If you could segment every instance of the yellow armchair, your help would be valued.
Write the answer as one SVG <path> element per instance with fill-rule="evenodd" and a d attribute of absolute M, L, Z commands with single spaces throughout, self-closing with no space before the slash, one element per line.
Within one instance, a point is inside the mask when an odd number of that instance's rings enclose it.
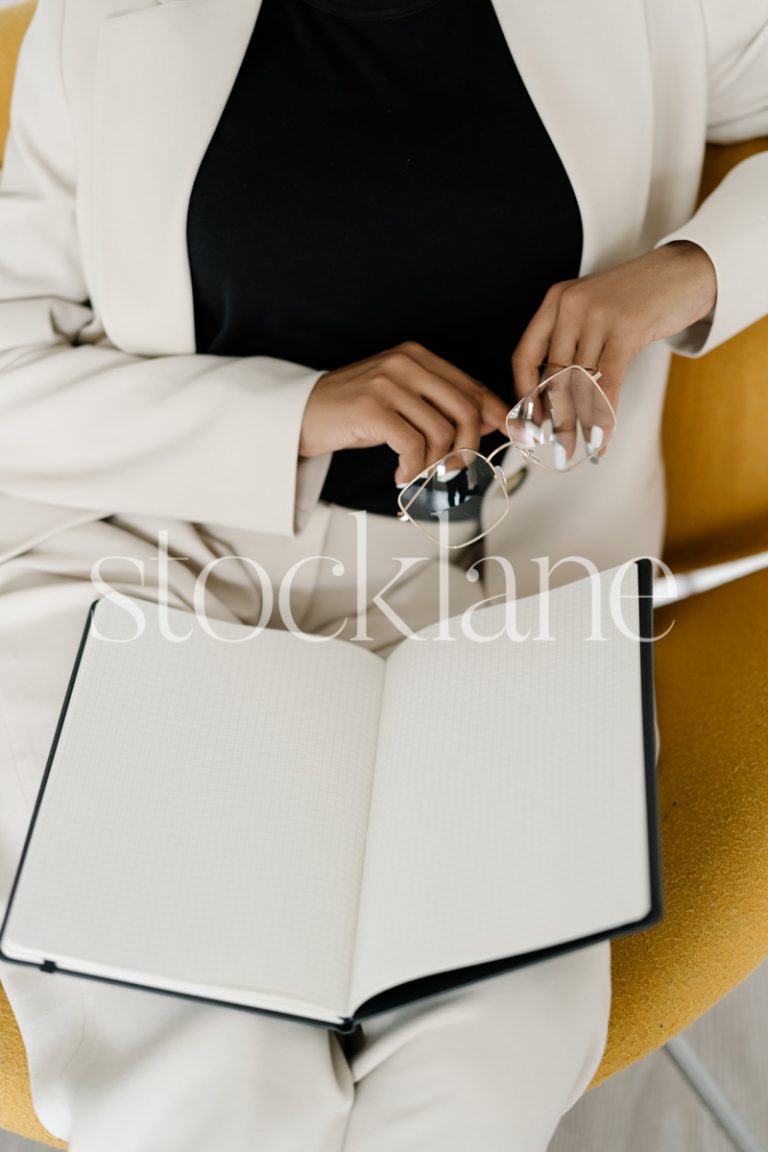
<path fill-rule="evenodd" d="M 13 1014 L 5 994 L 0 987 L 0 1127 L 27 1138 L 53 1147 L 66 1148 L 66 1144 L 56 1139 L 41 1125 L 34 1112 L 30 1091 L 25 1049 Z M 0 163 L 2 159 L 9 123 L 9 106 L 19 48 L 35 8 L 35 1 L 31 1 L 0 11 Z"/>
<path fill-rule="evenodd" d="M 764 703 L 768 696 L 768 569 L 656 611 L 656 634 L 661 634 L 674 620 L 673 632 L 654 648 L 660 750 L 658 772 L 666 909 L 664 921 L 653 931 L 614 942 L 612 952 L 613 1002 L 607 1047 L 593 1085 L 665 1044 L 749 975 L 768 955 L 768 724 Z M 662 427 L 668 495 L 664 559 L 676 574 L 768 551 L 768 409 L 765 382 L 768 359 L 768 319 L 763 319 L 699 360 L 673 357 Z M 754 152 L 768 149 L 768 138 L 729 146 L 708 146 L 700 197 L 707 196 L 732 166 Z"/>
<path fill-rule="evenodd" d="M 768 319 L 763 319 L 699 360 L 673 358 L 663 423 L 663 442 L 668 491 L 665 561 L 677 573 L 768 550 L 768 394 L 766 390 L 766 368 L 768 364 Z M 699 199 L 708 195 L 731 167 L 755 152 L 768 149 L 768 137 L 729 146 L 708 146 Z"/>
<path fill-rule="evenodd" d="M 0 162 L 1 162 L 9 124 L 9 114 L 10 100 L 19 48 L 35 8 L 35 1 L 31 1 L 0 11 Z"/>
<path fill-rule="evenodd" d="M 659 786 L 667 916 L 652 932 L 613 941 L 613 1002 L 607 1049 L 592 1084 L 596 1084 L 666 1043 L 740 982 L 768 955 L 768 771 L 768 720 L 763 703 L 768 697 L 768 570 L 661 610 L 657 615 L 657 633 L 675 621 L 671 634 L 655 649 L 660 747 Z M 668 479 L 668 524 L 665 559 L 678 572 L 768 549 L 768 411 L 763 380 L 768 352 L 768 320 L 761 321 L 700 361 L 674 359 L 662 431 Z M 54 1147 L 66 1148 L 40 1125 L 32 1106 L 24 1047 L 8 1002 L 0 988 L 0 1127 Z M 29 2 L 0 12 L 0 157 L 7 132 L 9 100 L 18 48 L 35 5 Z M 704 196 L 736 161 L 768 144 L 767 139 L 743 145 L 709 148 L 702 190 Z M 723 396 L 736 394 L 739 405 L 724 405 Z"/>

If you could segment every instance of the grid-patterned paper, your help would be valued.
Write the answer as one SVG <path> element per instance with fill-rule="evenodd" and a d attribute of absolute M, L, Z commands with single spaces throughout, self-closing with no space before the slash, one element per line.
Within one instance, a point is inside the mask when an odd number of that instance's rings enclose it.
<path fill-rule="evenodd" d="M 193 615 L 170 608 L 168 618 L 174 635 L 192 634 L 176 643 L 161 635 L 157 605 L 135 600 L 147 624 L 141 637 L 125 605 L 102 599 L 97 607 L 3 942 L 68 966 L 148 983 L 147 977 L 166 978 L 216 998 L 217 991 L 261 990 L 322 1005 L 343 1015 L 346 1011 L 384 663 L 365 649 L 338 641 L 312 643 L 289 634 L 266 631 L 258 635 L 236 623 L 210 622 L 220 639 L 209 636 Z"/>
<path fill-rule="evenodd" d="M 429 974 L 516 955 L 621 926 L 643 917 L 650 909 L 650 879 L 639 643 L 621 630 L 638 635 L 637 569 L 633 564 L 619 587 L 627 599 L 610 598 L 615 572 L 602 573 L 598 582 L 578 581 L 550 593 L 548 627 L 538 597 L 482 610 L 473 625 L 487 640 L 472 640 L 452 621 L 452 639 L 407 640 L 389 656 L 371 812 L 353 985 L 353 1007 L 394 985 Z M 529 636 L 524 643 L 507 637 L 516 633 Z"/>

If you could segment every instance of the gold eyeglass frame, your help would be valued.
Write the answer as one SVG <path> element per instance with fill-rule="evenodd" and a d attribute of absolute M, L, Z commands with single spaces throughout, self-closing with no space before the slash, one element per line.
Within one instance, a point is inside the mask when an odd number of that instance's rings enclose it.
<path fill-rule="evenodd" d="M 511 438 L 487 455 L 472 449 L 456 448 L 429 466 L 406 485 L 398 495 L 399 510 L 396 517 L 401 521 L 410 521 L 431 540 L 449 549 L 463 548 L 479 540 L 498 527 L 508 513 L 510 505 L 509 498 L 521 485 L 527 474 L 528 465 L 531 461 L 551 472 L 565 474 L 596 456 L 604 449 L 616 430 L 617 422 L 615 410 L 598 382 L 602 375 L 601 371 L 586 368 L 580 365 L 565 365 L 544 379 L 520 399 L 507 413 L 506 424 L 508 433 L 511 419 L 518 419 L 520 412 L 526 407 L 531 408 L 537 396 L 559 376 L 575 369 L 585 374 L 599 393 L 609 410 L 613 427 L 591 451 L 565 468 L 553 468 L 539 459 L 535 454 L 535 449 L 520 444 Z M 438 472 L 439 468 L 459 453 L 469 453 L 488 464 L 499 483 L 505 502 L 500 516 L 492 525 L 470 539 L 457 544 L 449 544 L 438 539 L 422 528 L 418 520 L 410 516 L 409 509 Z M 493 459 L 511 446 L 517 449 L 525 464 L 508 478 L 500 465 L 493 463 Z M 404 504 L 404 496 L 420 478 L 422 482 Z M 491 484 L 481 500 L 494 488 Z"/>

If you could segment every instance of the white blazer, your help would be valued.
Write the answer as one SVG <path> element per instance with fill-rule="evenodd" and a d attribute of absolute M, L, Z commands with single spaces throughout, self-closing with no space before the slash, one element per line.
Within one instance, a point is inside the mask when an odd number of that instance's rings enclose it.
<path fill-rule="evenodd" d="M 41 0 L 20 53 L 0 195 L 0 561 L 71 525 L 121 512 L 220 524 L 290 537 L 300 532 L 317 500 L 330 458 L 296 461 L 304 405 L 322 369 L 266 357 L 227 357 L 195 353 L 193 302 L 186 243 L 186 216 L 193 180 L 233 84 L 262 0 Z M 672 238 L 688 238 L 704 246 L 716 266 L 719 293 L 714 316 L 668 342 L 687 355 L 701 355 L 768 312 L 768 153 L 741 163 L 692 218 L 706 140 L 723 143 L 768 133 L 768 0 L 493 0 L 501 28 L 574 187 L 583 222 L 582 274 L 604 269 Z"/>

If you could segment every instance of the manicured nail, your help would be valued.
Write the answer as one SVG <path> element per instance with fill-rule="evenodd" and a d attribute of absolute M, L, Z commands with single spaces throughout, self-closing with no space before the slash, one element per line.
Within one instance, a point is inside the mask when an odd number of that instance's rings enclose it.
<path fill-rule="evenodd" d="M 590 437 L 587 443 L 587 447 L 590 452 L 595 452 L 602 446 L 604 438 L 604 433 L 602 427 L 596 425 L 591 428 L 590 433 Z"/>
<path fill-rule="evenodd" d="M 560 443 L 556 441 L 554 448 L 554 465 L 557 470 L 564 470 L 567 466 L 567 455 L 565 447 Z"/>
<path fill-rule="evenodd" d="M 536 442 L 541 440 L 540 430 L 536 424 L 531 421 L 525 421 L 522 425 L 519 434 L 518 442 L 526 446 L 533 446 Z"/>

